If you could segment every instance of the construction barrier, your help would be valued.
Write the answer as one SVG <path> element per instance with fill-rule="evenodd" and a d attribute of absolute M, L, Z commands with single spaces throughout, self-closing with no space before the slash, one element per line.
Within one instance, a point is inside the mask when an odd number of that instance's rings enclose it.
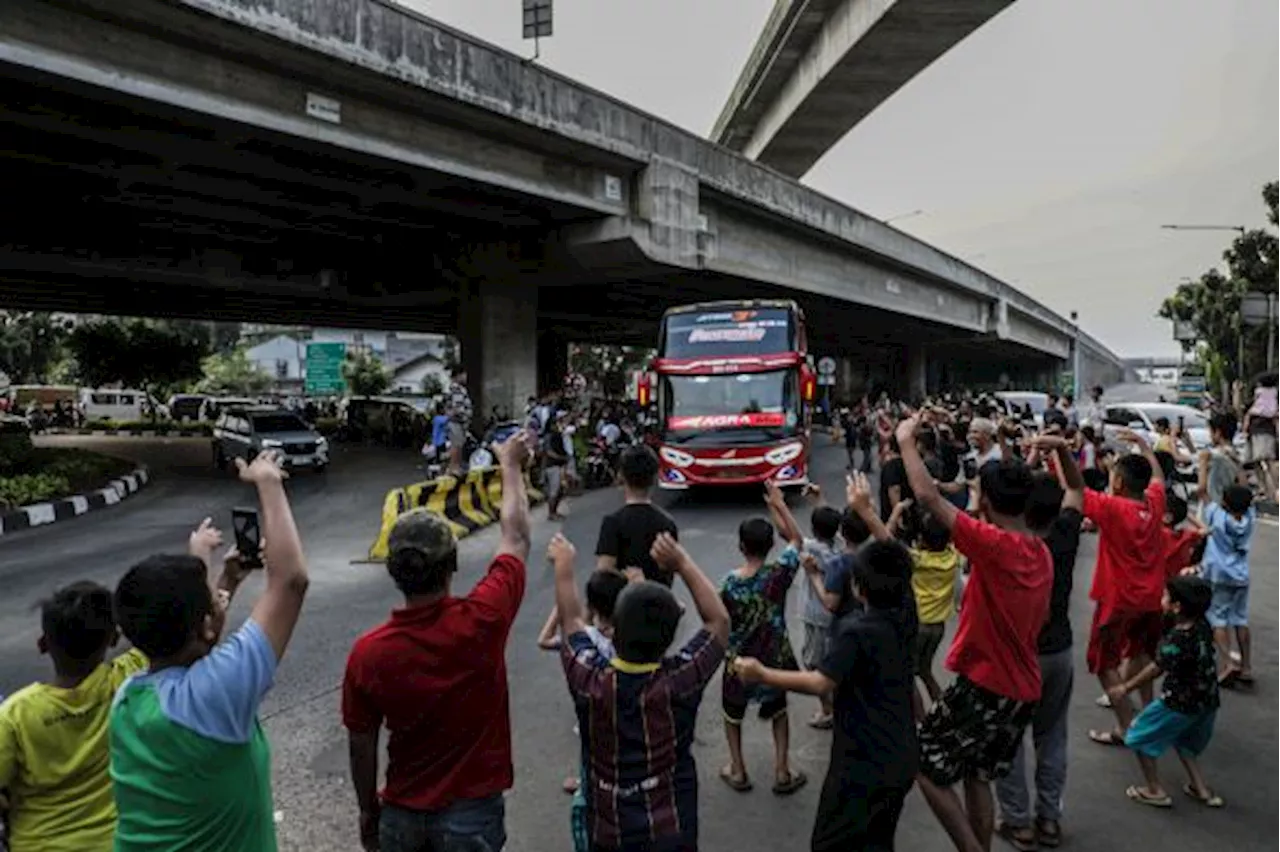
<path fill-rule="evenodd" d="M 502 477 L 499 468 L 484 468 L 470 471 L 463 477 L 443 476 L 433 480 L 408 485 L 388 492 L 383 503 L 380 532 L 369 550 L 368 561 L 384 561 L 388 554 L 388 536 L 398 517 L 409 510 L 422 508 L 445 519 L 456 538 L 463 538 L 475 531 L 491 524 L 498 519 L 502 497 Z M 530 485 L 526 475 L 526 487 L 531 505 L 543 501 L 542 493 Z"/>

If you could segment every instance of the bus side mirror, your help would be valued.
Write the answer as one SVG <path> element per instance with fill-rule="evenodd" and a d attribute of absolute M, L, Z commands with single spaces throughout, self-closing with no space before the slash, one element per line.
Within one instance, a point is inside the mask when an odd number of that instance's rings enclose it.
<path fill-rule="evenodd" d="M 811 366 L 806 363 L 802 363 L 800 367 L 801 396 L 804 402 L 811 403 L 815 399 L 816 393 L 816 376 Z"/>

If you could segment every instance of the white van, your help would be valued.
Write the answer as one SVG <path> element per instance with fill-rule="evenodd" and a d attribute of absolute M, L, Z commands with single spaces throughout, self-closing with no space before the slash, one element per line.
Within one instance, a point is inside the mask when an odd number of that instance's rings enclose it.
<path fill-rule="evenodd" d="M 158 418 L 165 418 L 166 409 L 144 391 L 133 389 L 82 389 L 81 394 L 81 403 L 85 420 L 89 421 L 96 420 L 135 421 L 147 419 L 152 407 Z"/>

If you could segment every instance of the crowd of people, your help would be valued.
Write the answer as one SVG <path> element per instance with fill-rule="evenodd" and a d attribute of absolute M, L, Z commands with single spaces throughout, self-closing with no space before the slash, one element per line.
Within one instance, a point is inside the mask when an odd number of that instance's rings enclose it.
<path fill-rule="evenodd" d="M 807 535 L 776 485 L 765 486 L 765 514 L 740 523 L 736 567 L 714 583 L 680 543 L 678 523 L 650 500 L 659 461 L 642 442 L 619 454 L 625 504 L 601 523 L 585 585 L 575 545 L 560 533 L 548 545 L 556 601 L 537 642 L 558 655 L 581 737 L 577 776 L 567 780 L 566 845 L 593 852 L 685 852 L 699 847 L 699 776 L 691 747 L 703 692 L 718 672 L 728 758 L 718 780 L 743 796 L 754 790 L 740 731 L 753 707 L 774 734 L 773 795 L 791 796 L 809 780 L 790 760 L 790 693 L 816 696 L 810 726 L 831 732 L 830 756 L 810 837 L 812 850 L 891 850 L 905 799 L 917 787 L 958 851 L 987 852 L 996 832 L 1019 851 L 1062 844 L 1074 640 L 1069 610 L 1081 535 L 1098 534 L 1087 661 L 1116 723 L 1088 733 L 1099 746 L 1121 746 L 1136 759 L 1137 780 L 1123 794 L 1155 809 L 1174 805 L 1156 760 L 1173 748 L 1186 770 L 1186 800 L 1209 808 L 1224 805 L 1199 763 L 1212 737 L 1221 691 L 1253 683 L 1248 613 L 1249 549 L 1255 526 L 1253 496 L 1229 451 L 1235 420 L 1214 418 L 1214 444 L 1200 460 L 1195 513 L 1167 480 L 1172 451 L 1121 430 L 1122 453 L 1101 450 L 1061 401 L 1036 428 L 974 399 L 912 408 L 887 403 L 849 413 L 850 469 L 841 505 L 829 505 L 816 485 Z M 129 569 L 114 589 L 83 581 L 57 591 L 41 605 L 41 647 L 53 664 L 51 679 L 17 690 L 0 705 L 0 776 L 11 851 L 275 850 L 268 742 L 257 716 L 302 610 L 309 581 L 278 458 L 266 453 L 239 469 L 261 505 L 263 551 L 218 555 L 222 535 L 207 521 L 191 534 L 187 554 L 154 556 Z M 522 428 L 495 448 L 503 483 L 498 552 L 473 590 L 457 591 L 458 547 L 447 521 L 422 509 L 402 514 L 389 534 L 387 570 L 404 604 L 354 643 L 347 660 L 341 702 L 363 849 L 385 852 L 496 852 L 506 844 L 504 793 L 514 785 L 506 646 L 526 590 L 532 536 L 524 471 L 540 440 Z M 245 624 L 224 638 L 227 607 L 254 564 L 264 568 L 265 587 Z M 686 610 L 673 591 L 677 577 L 688 591 L 701 629 L 673 649 Z M 804 644 L 797 655 L 787 625 L 787 597 L 800 583 Z M 955 676 L 945 686 L 934 667 L 953 620 L 944 666 Z M 464 408 L 451 393 L 454 435 Z M 385 730 L 385 786 L 377 788 Z"/>

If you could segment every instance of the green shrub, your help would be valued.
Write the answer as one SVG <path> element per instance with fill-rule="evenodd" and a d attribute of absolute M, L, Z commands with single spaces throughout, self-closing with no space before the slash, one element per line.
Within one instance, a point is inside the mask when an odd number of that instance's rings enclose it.
<path fill-rule="evenodd" d="M 111 480 L 129 473 L 136 468 L 135 464 L 126 460 L 77 448 L 39 448 L 34 452 L 25 472 L 53 476 L 65 480 L 72 489 L 71 493 L 103 487 Z"/>
<path fill-rule="evenodd" d="M 21 474 L 9 477 L 0 477 L 0 508 L 7 510 L 30 504 L 43 502 L 65 496 L 73 492 L 68 480 L 64 477 L 45 473 L 37 474 Z"/>
<path fill-rule="evenodd" d="M 212 431 L 212 424 L 208 422 L 184 422 L 180 423 L 169 420 L 114 421 L 110 420 L 93 420 L 85 423 L 82 429 L 92 431 L 154 432 L 161 435 L 178 432 L 194 433 L 202 435 L 210 435 Z"/>
<path fill-rule="evenodd" d="M 23 430 L 14 430 L 0 431 L 0 475 L 4 475 L 11 471 L 19 470 L 27 464 L 33 452 L 32 442 L 29 432 Z"/>

